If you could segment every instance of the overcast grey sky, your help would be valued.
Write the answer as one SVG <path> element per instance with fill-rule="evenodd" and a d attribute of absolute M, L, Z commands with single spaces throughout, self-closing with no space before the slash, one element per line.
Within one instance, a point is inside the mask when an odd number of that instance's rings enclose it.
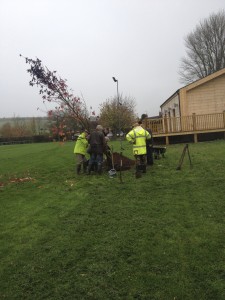
<path fill-rule="evenodd" d="M 43 105 L 37 88 L 29 86 L 29 74 L 25 71 L 28 67 L 19 54 L 32 58 L 38 57 L 50 70 L 57 70 L 57 74 L 62 78 L 68 80 L 68 86 L 74 91 L 74 95 L 79 96 L 83 95 L 88 107 L 92 106 L 97 114 L 99 110 L 99 104 L 116 94 L 116 84 L 112 79 L 112 75 L 119 79 L 119 92 L 126 96 L 134 97 L 136 104 L 136 110 L 139 115 L 146 113 L 150 116 L 157 115 L 163 102 L 180 87 L 178 71 L 181 57 L 185 55 L 184 37 L 193 30 L 201 20 L 218 11 L 225 8 L 225 0 L 0 0 L 0 117 L 27 116 L 43 116 L 46 109 Z"/>

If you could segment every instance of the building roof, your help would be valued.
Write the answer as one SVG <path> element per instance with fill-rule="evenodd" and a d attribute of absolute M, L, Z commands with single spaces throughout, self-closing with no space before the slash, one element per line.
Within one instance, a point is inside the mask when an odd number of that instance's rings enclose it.
<path fill-rule="evenodd" d="M 195 81 L 179 89 L 174 93 L 166 100 L 160 105 L 160 108 L 168 102 L 173 98 L 175 97 L 173 96 L 179 95 L 181 89 L 186 89 L 184 90 L 188 91 L 201 85 L 224 74 L 225 74 L 225 68 L 222 69 L 202 78 Z"/>
<path fill-rule="evenodd" d="M 175 97 L 173 96 L 179 95 L 179 93 L 180 89 L 178 89 L 175 93 L 170 96 L 167 100 L 163 102 L 164 103 L 160 105 L 160 108 L 165 104 L 171 100 L 173 98 Z"/>

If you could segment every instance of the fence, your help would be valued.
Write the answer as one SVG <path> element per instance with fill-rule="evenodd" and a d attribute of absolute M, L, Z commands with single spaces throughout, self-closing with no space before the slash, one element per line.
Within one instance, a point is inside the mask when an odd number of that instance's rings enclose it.
<path fill-rule="evenodd" d="M 158 134 L 181 133 L 190 132 L 205 131 L 218 130 L 225 129 L 225 111 L 221 113 L 208 114 L 200 115 L 192 114 L 191 116 L 177 117 L 166 117 L 154 119 L 150 119 L 146 118 L 144 122 L 146 128 L 151 130 L 153 134 Z"/>

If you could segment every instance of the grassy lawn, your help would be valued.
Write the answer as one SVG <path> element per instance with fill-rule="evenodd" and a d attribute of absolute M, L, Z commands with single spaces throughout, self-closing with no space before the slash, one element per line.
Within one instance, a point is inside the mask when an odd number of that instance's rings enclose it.
<path fill-rule="evenodd" d="M 168 145 L 165 157 L 155 162 L 140 179 L 135 179 L 134 170 L 123 172 L 123 185 L 118 177 L 111 179 L 106 172 L 103 176 L 94 175 L 76 175 L 73 153 L 74 144 L 70 142 L 64 144 L 52 143 L 0 146 L 0 299 L 163 299 L 179 300 L 190 299 L 225 300 L 225 141 L 215 141 L 188 145 L 194 167 L 190 168 L 187 154 L 180 172 L 176 170 L 184 145 Z M 132 158 L 131 146 L 124 141 L 124 155 Z M 114 151 L 119 150 L 119 143 L 114 142 Z"/>

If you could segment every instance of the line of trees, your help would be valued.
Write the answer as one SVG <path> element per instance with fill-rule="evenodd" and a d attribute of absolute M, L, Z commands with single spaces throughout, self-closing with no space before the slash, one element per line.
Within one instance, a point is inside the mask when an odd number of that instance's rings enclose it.
<path fill-rule="evenodd" d="M 48 132 L 49 130 L 48 125 L 46 121 L 46 118 L 24 118 L 14 117 L 8 121 L 3 124 L 0 128 L 0 136 L 4 138 L 5 137 L 15 137 L 30 136 L 39 135 L 43 133 L 44 132 Z"/>
<path fill-rule="evenodd" d="M 2 139 L 6 138 L 11 140 L 13 139 L 17 140 L 26 137 L 43 136 L 47 137 L 51 140 L 61 140 L 65 138 L 68 139 L 72 139 L 72 137 L 76 131 L 79 131 L 80 127 L 69 118 L 65 121 L 60 119 L 56 116 L 50 116 L 52 117 L 23 118 L 17 117 L 11 118 L 5 122 L 0 127 L 0 138 Z"/>

